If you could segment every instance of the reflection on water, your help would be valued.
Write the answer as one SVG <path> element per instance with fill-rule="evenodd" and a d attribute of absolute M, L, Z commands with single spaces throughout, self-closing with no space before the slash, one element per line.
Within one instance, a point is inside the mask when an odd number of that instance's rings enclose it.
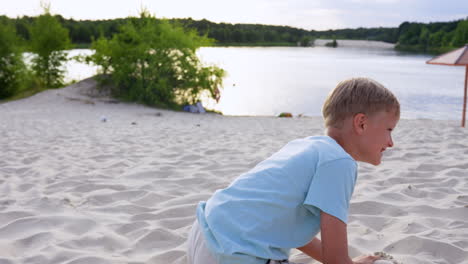
<path fill-rule="evenodd" d="M 84 63 L 79 63 L 71 58 L 78 56 L 87 56 L 93 54 L 94 52 L 93 50 L 83 49 L 78 49 L 74 50 L 70 50 L 67 55 L 70 60 L 69 60 L 65 66 L 67 72 L 65 80 L 66 82 L 77 81 L 93 76 L 97 73 L 98 67 L 89 65 Z"/>
<path fill-rule="evenodd" d="M 242 47 L 212 47 L 199 49 L 198 54 L 206 64 L 215 64 L 227 71 L 227 75 L 219 104 L 206 101 L 205 104 L 228 115 L 276 115 L 282 112 L 315 116 L 320 115 L 323 102 L 330 90 L 334 88 L 339 81 L 352 77 L 363 76 L 372 78 L 382 83 L 396 94 L 402 106 L 402 118 L 458 119 L 461 117 L 464 75 L 464 67 L 433 66 L 424 63 L 432 57 L 424 55 L 405 54 L 389 49 L 328 48 L 324 47 L 305 48 L 287 47 L 248 48 Z M 68 79 L 81 79 L 93 75 L 96 69 L 79 63 L 70 63 Z M 89 50 L 73 51 L 74 55 L 85 52 L 89 53 Z"/>

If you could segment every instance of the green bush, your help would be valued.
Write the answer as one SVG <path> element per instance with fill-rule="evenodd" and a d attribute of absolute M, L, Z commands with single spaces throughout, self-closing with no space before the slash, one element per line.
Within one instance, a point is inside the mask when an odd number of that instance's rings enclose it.
<path fill-rule="evenodd" d="M 197 102 L 204 93 L 212 98 L 219 99 L 219 89 L 222 84 L 223 70 L 214 66 L 206 67 L 202 66 L 195 52 L 201 45 L 205 46 L 211 43 L 210 39 L 198 35 L 196 31 L 187 31 L 178 25 L 172 25 L 166 20 L 159 20 L 143 11 L 138 18 L 131 18 L 127 23 L 120 27 L 119 33 L 115 34 L 112 39 L 100 38 L 93 42 L 92 47 L 96 52 L 87 59 L 100 67 L 104 76 L 109 76 L 114 87 L 112 91 L 115 96 L 128 100 L 156 106 L 174 108 L 182 104 L 192 104 Z"/>
<path fill-rule="evenodd" d="M 0 23 L 0 99 L 4 99 L 17 93 L 21 86 L 26 68 L 22 60 L 21 51 L 18 47 L 19 43 L 17 38 L 15 29 L 12 25 L 5 23 Z"/>
<path fill-rule="evenodd" d="M 300 46 L 304 47 L 313 46 L 313 45 L 315 41 L 312 37 L 308 36 L 303 36 L 300 41 L 300 43 L 299 41 Z"/>
<path fill-rule="evenodd" d="M 32 60 L 32 68 L 40 85 L 49 88 L 54 88 L 62 86 L 64 74 L 63 65 L 67 60 L 67 56 L 64 50 L 71 46 L 68 30 L 61 25 L 58 19 L 50 14 L 49 8 L 45 7 L 44 9 L 44 13 L 37 18 L 29 28 L 30 40 L 30 48 L 33 53 L 35 53 L 35 57 Z"/>

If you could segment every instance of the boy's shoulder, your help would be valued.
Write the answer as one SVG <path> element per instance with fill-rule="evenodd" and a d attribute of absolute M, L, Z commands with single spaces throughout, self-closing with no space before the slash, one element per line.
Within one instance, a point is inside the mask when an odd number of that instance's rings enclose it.
<path fill-rule="evenodd" d="M 335 140 L 328 136 L 311 136 L 309 137 L 296 139 L 291 141 L 278 151 L 268 158 L 255 166 L 249 173 L 254 173 L 266 170 L 270 171 L 279 169 L 280 171 L 291 170 L 295 172 L 304 170 L 315 170 L 316 168 L 326 164 L 334 166 L 342 166 L 348 168 L 358 166 L 354 160 Z"/>
<path fill-rule="evenodd" d="M 341 160 L 343 159 L 348 160 L 353 163 L 355 163 L 354 159 L 332 138 L 329 136 L 311 136 L 299 140 L 296 144 L 304 144 L 307 148 L 316 153 L 318 159 L 318 163 L 322 164 L 337 160 Z"/>

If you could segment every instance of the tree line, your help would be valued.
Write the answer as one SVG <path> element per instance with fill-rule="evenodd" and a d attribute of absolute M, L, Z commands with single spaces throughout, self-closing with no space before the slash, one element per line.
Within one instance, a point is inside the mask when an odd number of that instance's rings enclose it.
<path fill-rule="evenodd" d="M 398 43 L 396 47 L 397 49 L 401 50 L 436 53 L 443 53 L 462 46 L 468 43 L 468 19 L 449 22 L 425 23 L 413 23 L 405 22 L 400 25 L 398 29 Z"/>
<path fill-rule="evenodd" d="M 398 29 L 396 28 L 369 28 L 347 29 L 320 31 L 308 30 L 286 26 L 279 26 L 255 24 L 241 24 L 219 23 L 211 22 L 205 19 L 201 20 L 188 19 L 168 19 L 169 24 L 181 26 L 187 29 L 194 29 L 201 35 L 214 39 L 218 45 L 286 45 L 296 46 L 298 43 L 304 45 L 316 38 L 357 39 L 378 40 L 392 43 L 396 42 Z M 79 46 L 89 46 L 93 39 L 96 39 L 102 36 L 109 38 L 118 32 L 120 27 L 128 22 L 129 18 L 121 18 L 106 20 L 77 20 L 64 18 L 60 15 L 55 15 L 55 18 L 69 31 L 71 42 Z M 30 40 L 30 35 L 28 29 L 29 25 L 33 23 L 37 17 L 24 16 L 16 18 L 9 18 L 5 16 L 0 16 L 0 21 L 9 21 L 14 25 L 19 36 L 25 40 Z"/>
<path fill-rule="evenodd" d="M 196 30 L 199 34 L 215 40 L 217 45 L 263 45 L 272 46 L 277 45 L 292 46 L 301 45 L 305 46 L 313 43 L 313 39 L 345 39 L 382 41 L 390 43 L 396 43 L 399 50 L 439 53 L 461 46 L 468 42 L 468 23 L 466 19 L 448 22 L 424 23 L 403 22 L 397 29 L 389 27 L 346 29 L 320 31 L 303 29 L 286 26 L 281 26 L 254 24 L 213 23 L 205 19 L 197 20 L 187 19 L 167 19 L 170 24 Z M 64 18 L 60 15 L 54 15 L 62 26 L 68 30 L 71 41 L 75 47 L 89 47 L 93 39 L 104 37 L 109 38 L 118 33 L 121 26 L 127 23 L 130 18 L 122 18 L 103 20 L 77 20 Z M 25 40 L 30 40 L 30 33 L 28 27 L 38 18 L 26 16 L 15 18 L 9 18 L 5 16 L 0 16 L 0 21 L 9 21 L 14 25 L 19 36 Z"/>

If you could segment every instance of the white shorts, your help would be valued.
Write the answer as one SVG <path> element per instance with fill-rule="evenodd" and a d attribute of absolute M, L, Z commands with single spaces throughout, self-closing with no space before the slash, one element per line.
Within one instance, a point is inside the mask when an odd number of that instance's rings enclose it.
<path fill-rule="evenodd" d="M 193 224 L 187 240 L 187 258 L 188 264 L 218 264 L 213 255 L 206 246 L 206 242 L 204 237 L 201 231 L 197 219 Z M 265 264 L 296 264 L 287 260 L 268 260 Z"/>
<path fill-rule="evenodd" d="M 188 264 L 218 264 L 213 255 L 206 246 L 206 242 L 204 237 L 201 231 L 197 220 L 195 220 L 190 231 L 187 242 L 187 258 Z"/>

